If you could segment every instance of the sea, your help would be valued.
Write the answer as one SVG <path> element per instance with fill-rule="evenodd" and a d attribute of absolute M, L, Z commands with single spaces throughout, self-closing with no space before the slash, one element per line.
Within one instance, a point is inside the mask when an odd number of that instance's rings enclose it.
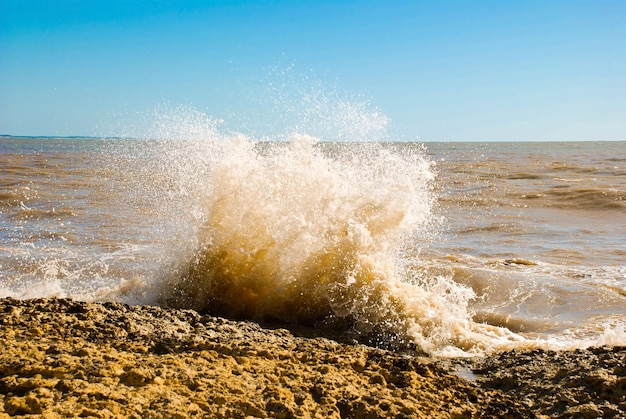
<path fill-rule="evenodd" d="M 0 298 L 67 297 L 85 301 L 107 301 L 184 308 L 229 318 L 332 329 L 393 344 L 409 344 L 431 356 L 477 356 L 515 349 L 570 349 L 601 345 L 626 345 L 626 142 L 452 142 L 319 140 L 302 132 L 277 140 L 221 131 L 218 123 L 209 118 L 174 135 L 155 138 L 102 138 L 0 137 Z"/>

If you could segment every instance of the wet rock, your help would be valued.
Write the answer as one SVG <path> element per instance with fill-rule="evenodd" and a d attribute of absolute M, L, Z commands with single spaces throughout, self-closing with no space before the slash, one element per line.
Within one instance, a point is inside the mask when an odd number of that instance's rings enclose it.
<path fill-rule="evenodd" d="M 603 347 L 582 350 L 556 352 L 537 350 L 525 352 L 515 351 L 500 354 L 475 362 L 474 371 L 477 375 L 477 383 L 484 388 L 496 389 L 520 400 L 524 400 L 536 413 L 553 417 L 571 418 L 626 417 L 625 403 L 626 399 L 626 375 L 623 367 L 626 363 L 626 347 Z"/>

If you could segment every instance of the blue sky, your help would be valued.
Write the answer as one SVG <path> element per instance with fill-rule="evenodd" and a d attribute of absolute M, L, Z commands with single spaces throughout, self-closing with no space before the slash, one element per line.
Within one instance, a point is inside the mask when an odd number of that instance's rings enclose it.
<path fill-rule="evenodd" d="M 311 116 L 312 98 L 322 102 L 349 102 L 363 105 L 365 115 L 378 111 L 390 119 L 388 131 L 398 139 L 494 141 L 507 140 L 626 140 L 626 1 L 530 1 L 266 1 L 0 0 L 0 133 L 16 135 L 122 135 L 132 130 L 133 118 L 156 107 L 186 105 L 223 120 L 228 128 L 263 136 L 289 129 L 298 112 Z M 319 117 L 315 123 L 322 124 L 329 118 Z"/>

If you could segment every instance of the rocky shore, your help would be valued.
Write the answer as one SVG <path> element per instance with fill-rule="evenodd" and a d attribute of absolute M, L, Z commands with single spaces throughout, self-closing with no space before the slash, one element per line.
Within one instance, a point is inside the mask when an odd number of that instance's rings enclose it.
<path fill-rule="evenodd" d="M 0 299 L 0 418 L 24 415 L 40 415 L 47 418 L 72 417 L 186 418 L 191 417 L 234 418 L 256 417 L 279 418 L 313 417 L 320 418 L 421 418 L 509 418 L 560 417 L 566 418 L 626 417 L 626 347 L 598 348 L 568 352 L 533 351 L 504 353 L 478 360 L 439 360 L 379 349 L 353 342 L 343 342 L 316 335 L 315 331 L 265 327 L 249 322 L 238 322 L 202 315 L 192 311 L 112 303 L 98 304 L 62 299 L 15 300 Z"/>

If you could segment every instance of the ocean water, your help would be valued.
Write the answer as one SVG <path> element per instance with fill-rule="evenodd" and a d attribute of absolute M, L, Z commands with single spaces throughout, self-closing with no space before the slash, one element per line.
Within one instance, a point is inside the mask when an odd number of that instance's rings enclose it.
<path fill-rule="evenodd" d="M 321 141 L 302 133 L 281 141 L 257 141 L 239 134 L 222 133 L 209 117 L 154 139 L 0 138 L 0 298 L 67 297 L 91 301 L 116 301 L 190 308 L 230 318 L 289 323 L 334 328 L 399 345 L 409 342 L 428 354 L 447 356 L 477 355 L 518 348 L 562 349 L 604 344 L 626 344 L 626 142 L 437 143 Z"/>

